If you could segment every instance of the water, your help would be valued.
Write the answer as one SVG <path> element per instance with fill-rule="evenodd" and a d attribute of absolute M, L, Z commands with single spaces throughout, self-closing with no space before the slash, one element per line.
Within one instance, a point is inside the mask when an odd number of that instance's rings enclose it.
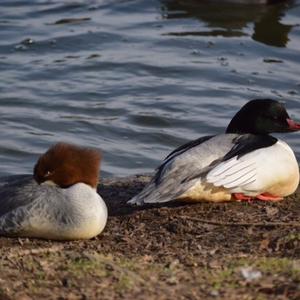
<path fill-rule="evenodd" d="M 223 132 L 232 115 L 249 99 L 262 97 L 269 97 L 285 101 L 291 116 L 300 121 L 300 1 L 288 1 L 284 4 L 262 5 L 225 4 L 221 1 L 206 2 L 202 1 L 132 0 L 80 1 L 42 0 L 21 1 L 13 0 L 2 0 L 0 4 L 0 140 L 0 175 L 31 173 L 37 157 L 55 142 L 64 141 L 101 148 L 104 155 L 102 167 L 104 176 L 121 176 L 152 171 L 169 152 L 184 142 L 208 134 Z M 282 136 L 294 149 L 300 159 L 300 135 L 295 133 Z"/>

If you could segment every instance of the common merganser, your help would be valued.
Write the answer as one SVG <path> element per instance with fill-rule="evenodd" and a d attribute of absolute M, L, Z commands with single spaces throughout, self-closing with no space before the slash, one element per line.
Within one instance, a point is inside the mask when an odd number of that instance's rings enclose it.
<path fill-rule="evenodd" d="M 101 233 L 107 222 L 107 208 L 103 200 L 96 191 L 98 180 L 101 156 L 97 150 L 86 148 L 64 143 L 58 143 L 52 147 L 40 157 L 34 168 L 34 178 L 21 179 L 4 184 L 0 189 L 0 235 L 8 236 L 29 237 L 60 240 L 89 239 Z"/>
<path fill-rule="evenodd" d="M 153 178 L 140 193 L 127 202 L 131 204 L 158 203 L 174 200 L 191 201 L 209 201 L 218 202 L 225 201 L 258 199 L 268 201 L 275 201 L 291 194 L 296 190 L 299 182 L 299 167 L 292 149 L 283 141 L 268 134 L 274 132 L 282 133 L 300 130 L 300 123 L 297 123 L 290 118 L 283 104 L 271 99 L 256 99 L 248 102 L 238 111 L 229 124 L 225 134 L 203 137 L 187 143 L 171 152 L 157 169 Z"/>

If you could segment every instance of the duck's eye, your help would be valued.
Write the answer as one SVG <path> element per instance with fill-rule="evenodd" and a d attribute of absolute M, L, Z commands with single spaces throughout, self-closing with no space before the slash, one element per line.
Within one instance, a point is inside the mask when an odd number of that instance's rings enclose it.
<path fill-rule="evenodd" d="M 50 176 L 50 174 L 51 176 L 53 172 L 49 171 L 47 171 L 44 176 L 46 178 Z"/>
<path fill-rule="evenodd" d="M 272 116 L 272 120 L 276 121 L 279 120 L 279 116 Z"/>

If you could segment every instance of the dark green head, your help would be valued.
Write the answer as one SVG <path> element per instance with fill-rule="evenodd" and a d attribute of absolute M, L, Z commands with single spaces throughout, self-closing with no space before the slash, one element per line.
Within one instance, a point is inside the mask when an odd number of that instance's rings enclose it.
<path fill-rule="evenodd" d="M 300 124 L 292 120 L 289 116 L 283 104 L 275 100 L 267 99 L 255 99 L 257 100 L 252 100 L 247 103 L 238 111 L 229 124 L 226 130 L 226 133 L 237 133 L 241 134 L 245 133 L 260 134 L 279 133 L 295 131 L 300 130 Z"/>

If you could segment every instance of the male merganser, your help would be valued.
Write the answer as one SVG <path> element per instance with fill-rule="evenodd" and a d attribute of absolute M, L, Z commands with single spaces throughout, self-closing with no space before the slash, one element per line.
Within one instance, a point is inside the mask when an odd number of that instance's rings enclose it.
<path fill-rule="evenodd" d="M 147 203 L 159 203 L 173 200 L 194 201 L 210 201 L 217 202 L 235 200 L 246 200 L 255 199 L 275 201 L 293 193 L 297 188 L 299 181 L 299 167 L 293 151 L 285 142 L 269 135 L 269 133 L 276 132 L 280 133 L 300 130 L 300 124 L 291 120 L 283 105 L 277 101 L 268 99 L 251 100 L 241 108 L 229 123 L 225 134 L 203 137 L 183 145 L 172 152 L 167 156 L 148 185 L 137 195 L 127 203 L 140 205 Z"/>
<path fill-rule="evenodd" d="M 87 239 L 94 237 L 102 232 L 106 224 L 107 218 L 107 208 L 104 202 L 96 191 L 98 180 L 101 154 L 96 150 L 63 143 L 58 143 L 40 157 L 34 168 L 34 179 L 28 178 L 4 184 L 0 189 L 0 235 L 26 237 L 31 237 L 60 240 Z"/>

